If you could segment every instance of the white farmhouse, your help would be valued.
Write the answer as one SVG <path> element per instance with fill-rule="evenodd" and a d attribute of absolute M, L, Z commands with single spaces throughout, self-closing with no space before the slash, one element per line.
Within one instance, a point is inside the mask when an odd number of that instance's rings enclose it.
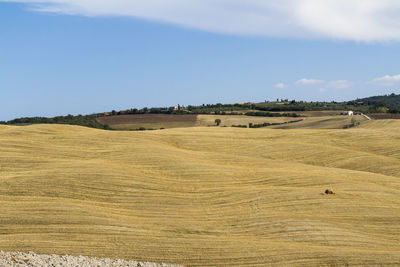
<path fill-rule="evenodd" d="M 352 111 L 346 111 L 340 114 L 342 115 L 349 116 L 353 116 L 354 114 L 354 112 Z"/>

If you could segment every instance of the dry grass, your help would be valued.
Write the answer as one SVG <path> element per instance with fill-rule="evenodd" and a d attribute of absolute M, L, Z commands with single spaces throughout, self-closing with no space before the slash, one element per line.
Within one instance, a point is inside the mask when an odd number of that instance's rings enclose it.
<path fill-rule="evenodd" d="M 323 110 L 319 111 L 296 111 L 295 113 L 303 116 L 312 117 L 318 117 L 335 116 L 339 115 L 344 111 L 342 110 Z"/>
<path fill-rule="evenodd" d="M 66 254 L 121 258 L 183 264 L 190 266 L 264 265 L 295 265 L 312 266 L 335 265 L 399 265 L 400 259 L 400 121 L 368 121 L 360 127 L 347 130 L 298 130 L 207 128 L 198 127 L 144 132 L 125 132 L 105 131 L 74 126 L 40 125 L 21 127 L 0 126 L 0 250 Z M 335 195 L 324 195 L 327 188 L 334 190 Z"/>

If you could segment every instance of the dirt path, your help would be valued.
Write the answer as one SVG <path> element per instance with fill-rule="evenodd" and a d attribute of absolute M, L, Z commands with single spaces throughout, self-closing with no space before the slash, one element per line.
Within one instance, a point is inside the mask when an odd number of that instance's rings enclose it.
<path fill-rule="evenodd" d="M 370 117 L 362 113 L 362 117 L 363 115 L 366 119 L 371 120 L 372 120 Z"/>

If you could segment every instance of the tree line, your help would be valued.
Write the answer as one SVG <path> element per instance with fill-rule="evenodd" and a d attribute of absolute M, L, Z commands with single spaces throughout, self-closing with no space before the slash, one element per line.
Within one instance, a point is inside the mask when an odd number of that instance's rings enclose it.
<path fill-rule="evenodd" d="M 92 115 L 79 115 L 75 116 L 71 115 L 63 116 L 57 116 L 52 118 L 42 117 L 31 117 L 19 118 L 5 122 L 1 122 L 2 124 L 11 125 L 18 125 L 41 124 L 61 124 L 76 125 L 108 130 L 111 129 L 110 126 L 99 123 L 96 119 L 99 115 L 94 114 Z"/>

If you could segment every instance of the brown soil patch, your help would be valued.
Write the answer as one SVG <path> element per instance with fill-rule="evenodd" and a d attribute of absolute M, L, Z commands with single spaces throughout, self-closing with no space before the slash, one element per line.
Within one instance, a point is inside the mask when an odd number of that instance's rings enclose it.
<path fill-rule="evenodd" d="M 381 119 L 400 119 L 400 114 L 393 114 L 387 113 L 389 114 L 383 113 L 381 114 L 377 113 L 375 114 L 369 114 L 367 115 L 371 117 L 371 118 L 380 120 Z"/>
<path fill-rule="evenodd" d="M 135 114 L 133 115 L 126 115 L 110 116 L 97 118 L 97 121 L 102 124 L 110 125 L 133 124 L 149 124 L 153 123 L 172 122 L 191 122 L 195 123 L 197 119 L 197 115 L 179 115 L 157 114 Z"/>

